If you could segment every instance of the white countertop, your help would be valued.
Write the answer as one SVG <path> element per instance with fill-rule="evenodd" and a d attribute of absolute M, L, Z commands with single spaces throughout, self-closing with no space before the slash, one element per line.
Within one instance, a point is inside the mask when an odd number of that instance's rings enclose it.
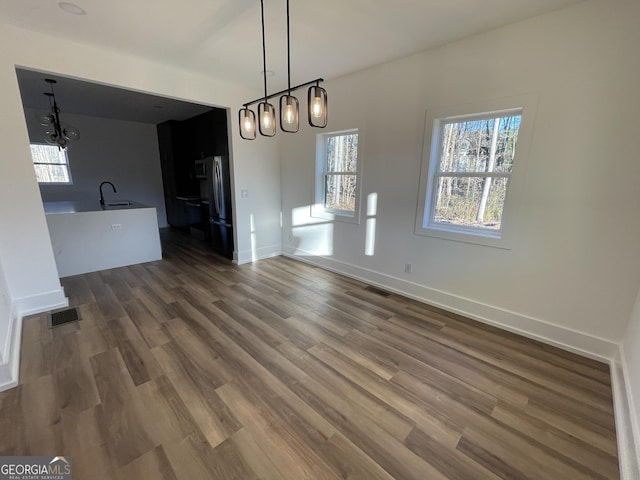
<path fill-rule="evenodd" d="M 85 212 L 93 212 L 136 209 L 145 208 L 155 208 L 150 206 L 127 200 L 110 200 L 102 207 L 98 201 L 93 202 L 71 201 L 43 202 L 44 210 L 46 215 L 53 214 L 63 214 Z"/>

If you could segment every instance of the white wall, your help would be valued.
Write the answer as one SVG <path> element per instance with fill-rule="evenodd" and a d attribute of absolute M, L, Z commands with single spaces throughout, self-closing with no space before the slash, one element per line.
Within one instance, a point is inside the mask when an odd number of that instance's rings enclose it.
<path fill-rule="evenodd" d="M 292 255 L 502 326 L 603 359 L 611 357 L 623 335 L 640 282 L 640 200 L 637 134 L 640 129 L 640 95 L 636 79 L 640 78 L 640 58 L 635 50 L 640 43 L 640 7 L 638 2 L 594 0 L 331 81 L 326 84 L 330 102 L 328 131 L 360 127 L 363 152 L 362 204 L 365 209 L 368 194 L 378 194 L 374 256 L 365 256 L 366 224 L 318 223 L 308 215 L 313 186 L 315 134 L 308 129 L 282 140 L 283 249 Z M 521 204 L 517 212 L 518 241 L 510 251 L 414 235 L 425 110 L 526 94 L 538 96 L 538 106 Z M 414 273 L 404 274 L 404 263 L 412 263 Z"/>
<path fill-rule="evenodd" d="M 134 57 L 62 40 L 3 24 L 0 30 L 0 111 L 0 142 L 3 146 L 0 156 L 3 173 L 0 177 L 0 262 L 3 266 L 12 301 L 18 312 L 45 310 L 64 303 L 40 196 L 29 152 L 29 141 L 15 71 L 17 66 L 185 100 L 208 105 L 232 108 L 232 113 L 244 103 L 260 94 L 209 77 Z M 265 256 L 280 252 L 280 184 L 277 140 L 262 139 L 252 142 L 240 141 L 236 122 L 230 122 L 233 175 L 236 248 L 238 252 L 254 252 Z M 0 331 L 8 331 L 12 322 L 0 322 Z M 240 189 L 249 189 L 249 196 L 239 199 Z M 51 51 L 66 52 L 66 55 L 50 55 Z M 251 214 L 256 220 L 252 231 Z"/>
<path fill-rule="evenodd" d="M 61 116 L 63 121 L 79 129 L 82 138 L 73 144 L 68 153 L 73 183 L 72 185 L 39 185 L 43 201 L 64 201 L 97 202 L 99 198 L 99 186 L 102 181 L 111 181 L 116 186 L 117 194 L 113 194 L 110 186 L 104 186 L 105 198 L 127 199 L 155 207 L 158 215 L 158 226 L 163 227 L 168 226 L 166 217 L 156 125 L 66 113 L 62 111 Z M 40 111 L 25 108 L 25 117 L 31 142 L 42 143 L 44 128 L 37 121 L 37 115 Z"/>

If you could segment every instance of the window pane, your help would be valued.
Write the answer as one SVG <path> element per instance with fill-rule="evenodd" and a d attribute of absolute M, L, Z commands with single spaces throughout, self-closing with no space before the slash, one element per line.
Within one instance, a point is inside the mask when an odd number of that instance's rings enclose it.
<path fill-rule="evenodd" d="M 356 185 L 357 179 L 356 175 L 340 174 L 334 175 L 325 175 L 325 187 L 324 208 L 331 209 L 355 212 L 356 190 Z"/>
<path fill-rule="evenodd" d="M 445 176 L 439 178 L 436 183 L 435 202 L 435 222 L 454 225 L 500 229 L 501 221 L 508 182 L 507 178 Z"/>
<path fill-rule="evenodd" d="M 357 160 L 358 134 L 348 134 L 329 137 L 326 143 L 327 152 L 326 159 L 327 159 L 326 172 L 351 172 L 355 173 L 357 170 Z"/>
<path fill-rule="evenodd" d="M 34 163 L 42 163 L 67 164 L 67 158 L 65 150 L 60 149 L 56 146 L 52 145 L 36 144 L 30 144 L 31 150 Z"/>
<path fill-rule="evenodd" d="M 36 173 L 37 181 L 40 183 L 69 183 L 70 181 L 68 170 L 66 165 L 42 164 L 34 165 Z"/>
<path fill-rule="evenodd" d="M 444 123 L 442 131 L 442 142 L 439 168 L 439 172 L 473 173 L 490 172 L 511 173 L 513 165 L 516 143 L 522 115 L 458 122 Z M 490 155 L 495 138 L 495 156 Z"/>
<path fill-rule="evenodd" d="M 53 145 L 37 144 L 31 144 L 30 146 L 38 183 L 71 183 L 68 161 L 67 152 Z"/>

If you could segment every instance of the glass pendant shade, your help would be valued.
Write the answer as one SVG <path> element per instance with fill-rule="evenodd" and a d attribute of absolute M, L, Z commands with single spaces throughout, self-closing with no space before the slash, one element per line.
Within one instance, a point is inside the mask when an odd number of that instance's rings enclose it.
<path fill-rule="evenodd" d="M 57 147 L 64 149 L 69 147 L 69 141 L 65 138 L 61 136 L 54 132 L 47 132 L 44 140 L 47 144 L 59 146 Z"/>
<path fill-rule="evenodd" d="M 56 145 L 57 145 L 57 138 L 58 138 L 55 132 L 46 132 L 45 135 L 44 139 L 47 144 Z"/>
<path fill-rule="evenodd" d="M 54 120 L 54 118 L 52 114 L 46 113 L 39 113 L 37 117 L 40 125 L 43 126 L 48 126 L 52 124 Z"/>
<path fill-rule="evenodd" d="M 288 95 L 284 95 L 280 97 L 280 127 L 284 132 L 295 133 L 299 130 L 299 103 L 296 97 Z"/>
<path fill-rule="evenodd" d="M 63 125 L 62 134 L 67 140 L 71 141 L 75 141 L 80 139 L 80 133 L 78 129 L 72 126 L 68 125 Z"/>
<path fill-rule="evenodd" d="M 247 108 L 242 108 L 239 112 L 239 120 L 240 134 L 243 139 L 252 140 L 256 138 L 256 124 L 255 113 L 251 110 Z"/>
<path fill-rule="evenodd" d="M 324 88 L 317 86 L 311 86 L 308 91 L 308 119 L 310 126 L 315 127 L 324 128 L 327 124 L 327 93 Z"/>
<path fill-rule="evenodd" d="M 269 137 L 273 137 L 276 132 L 276 126 L 275 109 L 273 105 L 267 102 L 261 102 L 258 106 L 258 113 L 259 131 L 261 135 Z"/>

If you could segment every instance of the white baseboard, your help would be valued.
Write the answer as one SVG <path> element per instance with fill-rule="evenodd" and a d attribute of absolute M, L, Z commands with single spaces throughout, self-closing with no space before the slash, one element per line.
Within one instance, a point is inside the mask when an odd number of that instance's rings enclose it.
<path fill-rule="evenodd" d="M 515 333 L 603 362 L 608 363 L 615 354 L 618 344 L 609 340 L 557 325 L 538 319 L 489 305 L 439 290 L 431 288 L 388 275 L 326 257 L 319 256 L 285 246 L 283 255 L 350 277 L 387 290 L 497 327 Z"/>
<path fill-rule="evenodd" d="M 263 259 L 274 257 L 282 254 L 282 249 L 280 244 L 263 247 L 261 247 L 254 250 L 245 250 L 240 252 L 234 251 L 233 258 L 233 263 L 240 265 Z"/>
<path fill-rule="evenodd" d="M 12 311 L 9 328 L 8 342 L 8 347 L 6 351 L 6 362 L 0 363 L 0 392 L 17 386 L 19 377 L 20 346 L 22 330 L 22 316 L 16 316 L 15 311 Z"/>
<path fill-rule="evenodd" d="M 68 306 L 68 300 L 64 295 L 64 291 L 62 287 L 54 291 L 28 297 L 23 297 L 13 301 L 9 318 L 9 325 L 6 344 L 4 348 L 5 355 L 0 363 L 0 391 L 6 390 L 17 386 L 19 379 L 20 351 L 22 331 L 22 321 L 24 316 L 54 310 Z"/>
<path fill-rule="evenodd" d="M 629 367 L 625 360 L 623 345 L 620 344 L 619 349 L 610 364 L 612 390 L 613 394 L 617 438 L 621 480 L 640 480 L 640 421 L 635 410 L 632 406 L 637 405 L 632 397 L 632 390 L 629 384 Z"/>
<path fill-rule="evenodd" d="M 22 316 L 26 316 L 65 307 L 68 306 L 68 300 L 65 296 L 62 286 L 60 289 L 31 296 L 18 298 L 14 300 L 15 304 L 15 309 L 18 315 Z"/>

